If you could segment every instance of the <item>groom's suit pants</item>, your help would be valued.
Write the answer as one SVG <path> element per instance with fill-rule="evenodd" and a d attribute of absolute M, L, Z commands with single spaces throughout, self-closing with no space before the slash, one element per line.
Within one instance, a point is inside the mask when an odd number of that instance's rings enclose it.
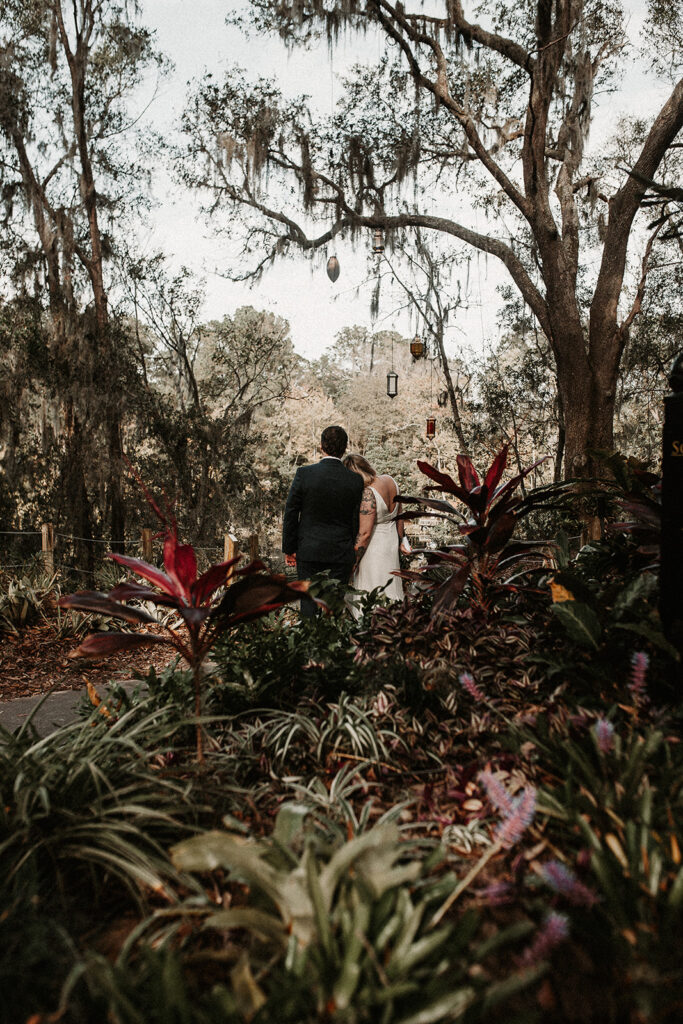
<path fill-rule="evenodd" d="M 299 580 L 311 579 L 314 575 L 325 572 L 329 572 L 329 578 L 348 584 L 353 568 L 353 562 L 332 564 L 320 562 L 299 561 L 297 558 L 297 576 Z M 303 597 L 300 604 L 302 618 L 312 618 L 317 614 L 318 608 L 310 598 Z"/>

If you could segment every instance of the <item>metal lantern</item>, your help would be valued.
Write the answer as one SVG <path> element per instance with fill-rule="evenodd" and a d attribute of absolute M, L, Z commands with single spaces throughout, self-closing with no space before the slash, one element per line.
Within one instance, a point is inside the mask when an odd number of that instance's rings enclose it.
<path fill-rule="evenodd" d="M 387 395 L 391 398 L 396 397 L 398 390 L 398 374 L 392 370 L 387 373 Z"/>
<path fill-rule="evenodd" d="M 419 335 L 416 335 L 413 340 L 410 344 L 410 352 L 414 359 L 420 358 L 424 352 L 424 345 Z"/>
<path fill-rule="evenodd" d="M 429 438 L 434 438 L 436 431 L 436 417 L 428 417 L 426 424 L 426 436 Z"/>
<path fill-rule="evenodd" d="M 326 271 L 329 278 L 334 284 L 340 275 L 340 265 L 336 256 L 332 256 L 328 259 Z"/>
<path fill-rule="evenodd" d="M 442 390 L 437 397 L 437 402 L 439 407 L 443 408 L 447 404 L 448 398 L 448 393 L 446 390 Z"/>
<path fill-rule="evenodd" d="M 381 228 L 377 228 L 374 230 L 373 253 L 378 254 L 382 254 L 384 250 L 383 234 Z"/>

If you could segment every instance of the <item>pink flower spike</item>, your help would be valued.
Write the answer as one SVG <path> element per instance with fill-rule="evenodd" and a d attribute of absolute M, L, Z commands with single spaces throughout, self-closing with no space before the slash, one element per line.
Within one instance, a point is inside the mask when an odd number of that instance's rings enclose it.
<path fill-rule="evenodd" d="M 493 906 L 498 906 L 507 904 L 512 902 L 514 898 L 514 893 L 513 888 L 509 882 L 501 881 L 497 881 L 490 884 L 476 893 L 479 898 L 485 900 L 488 905 Z"/>
<path fill-rule="evenodd" d="M 605 754 L 609 753 L 613 745 L 614 727 L 606 718 L 599 717 L 594 726 L 593 731 L 597 746 L 600 753 Z"/>
<path fill-rule="evenodd" d="M 522 961 L 525 966 L 532 966 L 547 958 L 554 949 L 569 937 L 569 921 L 565 915 L 551 912 L 542 926 L 537 933 L 533 943 L 523 952 Z"/>
<path fill-rule="evenodd" d="M 477 686 L 471 674 L 464 671 L 459 677 L 459 680 L 464 689 L 477 701 L 483 701 L 487 698 Z"/>
<path fill-rule="evenodd" d="M 542 866 L 542 874 L 545 881 L 554 891 L 563 896 L 572 904 L 578 906 L 593 907 L 597 901 L 597 897 L 594 892 L 578 880 L 571 869 L 559 861 L 553 860 Z"/>
<path fill-rule="evenodd" d="M 519 797 L 515 799 L 514 809 L 500 824 L 493 838 L 504 847 L 509 849 L 520 841 L 525 831 L 532 822 L 536 808 L 536 791 L 534 787 L 527 785 Z"/>
<path fill-rule="evenodd" d="M 637 702 L 644 703 L 647 701 L 646 687 L 646 679 L 649 666 L 649 656 L 644 652 L 635 652 L 632 657 L 632 662 L 631 681 L 629 684 L 629 689 Z"/>
<path fill-rule="evenodd" d="M 512 797 L 507 791 L 500 781 L 490 771 L 483 771 L 479 773 L 478 779 L 484 788 L 490 802 L 497 811 L 503 815 L 507 816 L 513 813 L 515 809 L 515 803 Z"/>

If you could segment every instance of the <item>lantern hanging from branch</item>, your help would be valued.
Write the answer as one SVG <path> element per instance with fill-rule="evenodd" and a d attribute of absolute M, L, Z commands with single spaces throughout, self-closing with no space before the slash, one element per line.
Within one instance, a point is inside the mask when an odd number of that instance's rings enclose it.
<path fill-rule="evenodd" d="M 447 404 L 448 398 L 448 393 L 445 389 L 438 394 L 437 400 L 438 406 L 443 408 Z"/>
<path fill-rule="evenodd" d="M 387 374 L 387 395 L 391 398 L 396 397 L 398 390 L 398 374 L 392 369 Z"/>
<path fill-rule="evenodd" d="M 340 265 L 336 256 L 332 256 L 328 259 L 326 271 L 329 278 L 334 284 L 340 275 Z"/>
<path fill-rule="evenodd" d="M 426 436 L 429 438 L 434 438 L 436 433 L 436 417 L 428 417 L 426 423 Z"/>
<path fill-rule="evenodd" d="M 377 254 L 381 254 L 384 252 L 384 248 L 383 233 L 381 228 L 377 228 L 374 230 L 373 243 L 373 253 Z"/>
<path fill-rule="evenodd" d="M 422 357 L 424 350 L 424 344 L 420 336 L 416 334 L 410 345 L 410 352 L 414 359 Z"/>

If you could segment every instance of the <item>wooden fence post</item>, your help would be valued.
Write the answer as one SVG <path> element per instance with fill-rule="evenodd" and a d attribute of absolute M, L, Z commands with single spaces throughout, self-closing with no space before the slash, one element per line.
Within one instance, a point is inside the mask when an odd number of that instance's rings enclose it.
<path fill-rule="evenodd" d="M 237 538 L 230 532 L 226 532 L 224 535 L 224 561 L 226 562 L 236 557 L 238 553 L 236 546 L 236 542 Z M 225 584 L 230 585 L 234 580 L 234 568 L 230 568 Z"/>
<path fill-rule="evenodd" d="M 50 523 L 48 524 L 42 524 L 42 551 L 45 570 L 50 576 L 54 574 L 54 525 Z"/>
<path fill-rule="evenodd" d="M 150 528 L 142 528 L 142 551 L 143 561 L 151 562 L 153 555 L 153 530 Z"/>

